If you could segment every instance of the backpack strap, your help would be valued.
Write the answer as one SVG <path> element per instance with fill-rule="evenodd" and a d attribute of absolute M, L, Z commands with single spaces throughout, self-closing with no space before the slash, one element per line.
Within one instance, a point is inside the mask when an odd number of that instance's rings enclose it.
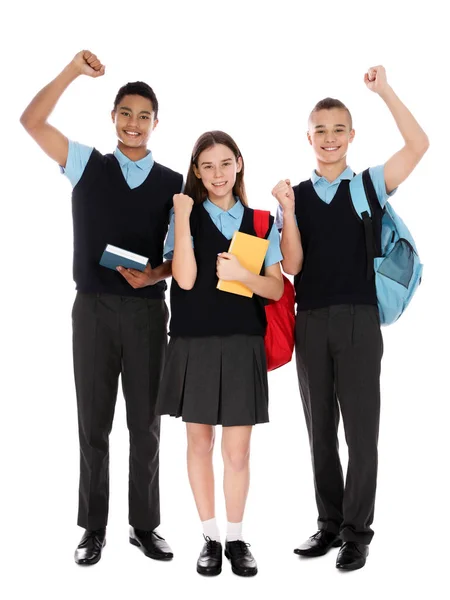
<path fill-rule="evenodd" d="M 256 235 L 260 238 L 267 239 L 274 221 L 274 219 L 271 215 L 270 211 L 268 211 L 253 209 L 253 225 Z M 265 307 L 268 305 L 273 304 L 273 301 L 265 298 L 260 297 L 263 306 Z"/>
<path fill-rule="evenodd" d="M 366 248 L 367 266 L 367 280 L 370 280 L 374 274 L 374 259 L 376 255 L 373 223 L 371 217 L 371 205 L 374 201 L 378 201 L 376 193 L 370 174 L 369 169 L 366 169 L 361 176 L 357 176 L 352 179 L 350 186 L 350 194 L 353 205 L 357 214 L 361 218 L 364 227 Z"/>
<path fill-rule="evenodd" d="M 253 210 L 253 224 L 257 237 L 266 238 L 269 233 L 270 217 L 270 211 L 258 210 Z"/>
<path fill-rule="evenodd" d="M 356 176 L 351 180 L 350 185 L 351 197 L 353 205 L 358 216 L 363 220 L 363 214 L 366 212 L 370 218 L 371 216 L 371 210 L 366 194 L 365 189 L 364 176 L 365 170 L 364 172 Z"/>

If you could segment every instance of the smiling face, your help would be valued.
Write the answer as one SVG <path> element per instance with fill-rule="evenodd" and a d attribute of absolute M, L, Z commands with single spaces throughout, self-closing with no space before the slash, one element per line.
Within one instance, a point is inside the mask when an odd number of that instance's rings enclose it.
<path fill-rule="evenodd" d="M 329 164 L 333 164 L 345 160 L 349 143 L 353 142 L 355 132 L 352 126 L 349 114 L 345 109 L 336 108 L 319 110 L 311 114 L 309 121 L 308 139 L 314 150 L 318 162 Z"/>
<path fill-rule="evenodd" d="M 121 100 L 116 109 L 112 111 L 112 119 L 115 125 L 120 149 L 126 153 L 127 149 L 131 150 L 134 154 L 137 151 L 142 150 L 144 157 L 146 153 L 148 141 L 152 131 L 156 127 L 158 120 L 154 118 L 154 113 L 152 102 L 141 95 L 125 95 Z"/>
<path fill-rule="evenodd" d="M 208 196 L 211 200 L 218 199 L 225 199 L 228 195 L 232 196 L 232 192 L 236 181 L 236 177 L 242 168 L 242 160 L 240 156 L 237 160 L 232 150 L 223 144 L 216 144 L 201 152 L 197 161 L 197 165 L 193 165 L 195 176 L 201 180 L 207 191 Z"/>

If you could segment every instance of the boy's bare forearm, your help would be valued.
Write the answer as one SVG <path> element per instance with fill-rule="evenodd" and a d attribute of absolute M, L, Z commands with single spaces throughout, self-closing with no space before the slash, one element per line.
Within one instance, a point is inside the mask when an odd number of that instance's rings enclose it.
<path fill-rule="evenodd" d="M 171 277 L 172 273 L 172 260 L 167 260 L 157 267 L 151 271 L 154 278 L 153 284 Z"/>
<path fill-rule="evenodd" d="M 416 149 L 419 154 L 423 154 L 428 147 L 429 143 L 427 135 L 410 111 L 400 99 L 389 84 L 379 95 L 384 101 L 389 109 L 406 144 L 413 149 Z"/>
<path fill-rule="evenodd" d="M 22 124 L 27 130 L 31 130 L 36 127 L 46 122 L 54 109 L 59 99 L 67 88 L 80 74 L 80 73 L 72 63 L 69 63 L 61 73 L 41 90 L 36 95 L 25 110 L 20 119 Z"/>
<path fill-rule="evenodd" d="M 303 264 L 303 251 L 300 232 L 295 219 L 295 214 L 292 210 L 288 212 L 284 211 L 283 216 L 283 227 L 280 246 L 283 257 L 282 265 L 283 269 L 287 274 L 296 275 L 301 271 Z"/>

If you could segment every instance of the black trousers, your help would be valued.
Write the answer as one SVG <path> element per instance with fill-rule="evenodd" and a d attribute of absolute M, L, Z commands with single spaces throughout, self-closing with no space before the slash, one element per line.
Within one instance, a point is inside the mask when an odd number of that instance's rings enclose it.
<path fill-rule="evenodd" d="M 319 528 L 340 534 L 343 540 L 369 544 L 374 534 L 370 526 L 373 522 L 377 472 L 377 451 L 380 410 L 380 390 L 379 381 L 383 344 L 377 307 L 368 305 L 341 305 L 325 308 L 298 312 L 296 322 L 296 357 L 298 378 L 304 409 L 311 448 Z M 341 411 L 348 449 L 348 466 L 345 487 L 339 455 L 337 430 Z"/>
<path fill-rule="evenodd" d="M 107 525 L 109 492 L 109 435 L 111 431 L 120 374 L 126 404 L 127 422 L 130 439 L 129 472 L 129 524 L 140 529 L 151 530 L 157 527 L 160 521 L 159 494 L 159 451 L 160 417 L 155 416 L 155 407 L 167 342 L 166 328 L 168 313 L 164 300 L 154 300 L 103 294 L 91 294 L 77 293 L 73 308 L 73 349 L 80 446 L 80 476 L 78 526 L 89 529 L 103 528 Z"/>

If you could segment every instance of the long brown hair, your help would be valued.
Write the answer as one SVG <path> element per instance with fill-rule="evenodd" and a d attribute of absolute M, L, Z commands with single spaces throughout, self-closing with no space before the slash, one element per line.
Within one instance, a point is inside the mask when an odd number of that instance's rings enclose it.
<path fill-rule="evenodd" d="M 237 145 L 229 135 L 221 131 L 210 131 L 201 135 L 196 142 L 193 149 L 186 182 L 184 193 L 192 198 L 195 204 L 201 204 L 207 197 L 207 191 L 201 179 L 196 176 L 194 170 L 194 164 L 198 169 L 198 158 L 203 151 L 217 144 L 222 144 L 229 148 L 233 153 L 236 159 L 241 158 L 242 162 L 241 172 L 237 173 L 235 184 L 233 188 L 233 195 L 238 196 L 241 202 L 244 206 L 248 206 L 244 182 L 244 163 L 242 155 Z"/>

